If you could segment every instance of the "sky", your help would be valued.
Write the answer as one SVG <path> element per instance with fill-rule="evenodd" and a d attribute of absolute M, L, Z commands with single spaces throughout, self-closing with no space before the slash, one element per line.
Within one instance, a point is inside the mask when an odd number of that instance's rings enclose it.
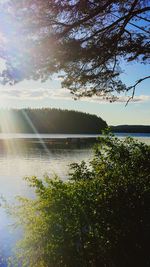
<path fill-rule="evenodd" d="M 73 100 L 72 96 L 67 88 L 66 89 L 61 87 L 61 80 L 57 76 L 53 76 L 51 80 L 49 80 L 44 83 L 40 83 L 40 81 L 26 81 L 20 82 L 14 86 L 4 85 L 0 84 L 0 108 L 26 108 L 24 107 L 37 108 L 47 107 L 54 108 L 52 107 L 71 110 L 76 110 L 98 115 L 108 123 L 108 125 L 131 124 L 135 124 L 150 125 L 150 79 L 146 80 L 137 86 L 135 94 L 133 101 L 130 101 L 126 107 L 126 105 L 129 95 L 120 95 L 118 99 L 115 103 L 110 103 L 103 100 L 95 97 L 91 98 L 83 98 L 79 100 Z M 121 62 L 121 67 L 124 73 L 120 75 L 122 80 L 128 87 L 132 85 L 139 79 L 149 75 L 149 66 L 144 64 L 136 63 L 130 63 Z M 8 17 L 1 13 L 1 24 L 4 24 L 4 32 L 7 33 L 10 39 L 11 33 L 11 28 L 7 18 Z M 0 73 L 5 67 L 5 62 L 0 59 Z M 0 42 L 2 38 L 3 40 L 3 35 L 0 35 Z M 0 0 L 2 2 L 6 2 L 6 0 Z M 133 27 L 131 25 L 128 30 Z M 139 25 L 144 27 L 144 24 Z M 146 23 L 142 21 L 141 23 Z"/>
<path fill-rule="evenodd" d="M 125 94 L 120 96 L 118 100 L 114 103 L 110 103 L 96 97 L 77 100 L 75 101 L 72 97 L 69 90 L 61 87 L 61 80 L 57 76 L 53 76 L 52 79 L 42 84 L 40 81 L 24 81 L 17 84 L 13 86 L 5 85 L 0 85 L 0 108 L 23 108 L 27 107 L 34 108 L 40 108 L 44 107 L 57 108 L 72 110 L 76 110 L 98 115 L 106 121 L 108 125 L 131 124 L 135 124 L 150 125 L 150 79 L 146 80 L 137 87 L 134 99 L 126 106 L 125 105 L 128 98 Z M 137 80 L 145 76 L 149 75 L 149 66 L 137 63 L 127 64 L 122 64 L 122 68 L 124 72 L 121 76 L 122 81 L 128 85 L 132 85 Z M 4 62 L 0 60 L 0 72 L 4 67 Z"/>

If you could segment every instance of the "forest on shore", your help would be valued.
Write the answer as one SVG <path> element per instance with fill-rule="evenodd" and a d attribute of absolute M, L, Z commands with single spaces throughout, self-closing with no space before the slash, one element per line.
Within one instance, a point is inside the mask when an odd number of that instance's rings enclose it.
<path fill-rule="evenodd" d="M 124 132 L 122 133 L 150 133 L 150 125 L 119 125 L 117 126 L 111 126 L 111 130 L 114 132 L 120 133 Z"/>
<path fill-rule="evenodd" d="M 29 109 L 20 109 L 0 110 L 0 132 L 7 133 L 44 133 L 77 134 L 97 134 L 101 133 L 101 131 L 107 127 L 107 123 L 103 119 L 98 116 L 76 111 L 71 110 L 71 111 L 67 110 L 55 109 L 46 108 L 38 109 L 33 109 L 27 108 Z"/>
<path fill-rule="evenodd" d="M 92 114 L 71 110 L 65 110 L 53 108 L 28 108 L 24 109 L 0 109 L 0 132 L 7 133 L 49 133 L 56 134 L 54 133 L 63 134 L 99 134 L 108 127 L 107 122 L 102 119 L 102 118 Z M 119 125 L 115 126 L 110 126 L 110 130 L 115 133 L 150 133 L 150 125 Z"/>

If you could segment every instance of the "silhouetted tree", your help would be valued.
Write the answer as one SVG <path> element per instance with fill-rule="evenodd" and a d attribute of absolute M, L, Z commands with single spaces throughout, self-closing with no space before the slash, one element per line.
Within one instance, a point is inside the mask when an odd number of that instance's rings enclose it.
<path fill-rule="evenodd" d="M 124 90 L 133 89 L 133 94 L 137 85 L 144 80 L 150 78 L 150 76 L 142 77 L 132 86 L 128 88 L 123 84 L 119 78 L 121 72 L 120 65 L 120 58 L 132 62 L 138 60 L 142 63 L 149 63 L 150 52 L 149 38 L 150 34 L 149 24 L 150 20 L 149 15 L 150 8 L 148 0 L 141 1 L 137 0 L 121 1 L 123 0 L 73 0 L 69 1 L 65 0 L 29 0 L 23 1 L 13 0 L 9 0 L 0 5 L 3 12 L 3 24 L 1 25 L 2 39 L 5 45 L 0 48 L 1 55 L 7 62 L 7 70 L 2 73 L 4 82 L 11 81 L 18 81 L 27 78 L 40 79 L 45 80 L 49 78 L 50 74 L 58 72 L 64 74 L 63 86 L 69 88 L 77 97 L 85 95 L 90 96 L 94 94 L 100 95 L 104 95 L 115 91 L 119 92 Z"/>
<path fill-rule="evenodd" d="M 0 115 L 0 125 L 1 131 L 6 132 L 10 132 L 31 133 L 36 133 L 34 132 L 43 133 L 51 133 L 74 134 L 98 134 L 107 127 L 107 123 L 98 116 L 89 114 L 81 112 L 70 110 L 52 109 L 45 108 L 41 109 L 23 109 L 19 110 L 15 109 L 6 111 L 7 110 L 1 110 Z M 8 128 L 5 127 L 7 121 Z"/>

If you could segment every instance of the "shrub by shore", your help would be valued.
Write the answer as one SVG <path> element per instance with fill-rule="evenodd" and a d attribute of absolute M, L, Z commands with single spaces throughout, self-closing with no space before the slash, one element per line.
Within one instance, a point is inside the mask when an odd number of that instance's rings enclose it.
<path fill-rule="evenodd" d="M 22 240 L 20 240 L 16 249 L 17 253 L 15 261 L 12 266 L 18 266 L 33 267 L 123 267 L 146 267 L 150 266 L 149 244 L 150 238 L 150 147 L 145 144 L 140 143 L 128 137 L 122 141 L 110 134 L 100 138 L 98 145 L 96 145 L 93 158 L 89 163 L 83 162 L 80 164 L 72 164 L 70 172 L 70 179 L 65 182 L 56 177 L 52 179 L 45 177 L 42 181 L 36 177 L 27 178 L 29 185 L 35 188 L 36 198 L 32 199 L 19 198 L 19 205 L 9 208 L 9 212 L 16 218 L 18 223 L 23 227 L 24 233 Z"/>

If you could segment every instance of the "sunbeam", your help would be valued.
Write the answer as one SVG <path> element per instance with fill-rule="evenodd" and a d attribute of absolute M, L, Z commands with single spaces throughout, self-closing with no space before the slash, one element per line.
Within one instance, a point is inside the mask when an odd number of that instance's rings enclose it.
<path fill-rule="evenodd" d="M 19 124 L 17 127 L 17 122 L 15 120 L 14 115 L 13 117 L 11 111 L 7 110 L 1 110 L 0 113 L 0 122 L 1 139 L 1 143 L 9 154 L 10 152 L 14 154 L 18 153 L 21 149 L 21 144 L 19 145 L 14 139 L 10 138 L 10 133 L 13 133 L 19 129 Z"/>
<path fill-rule="evenodd" d="M 23 133 L 23 130 L 26 134 L 26 127 L 30 126 L 30 128 L 34 134 L 36 138 L 39 142 L 41 146 L 47 154 L 50 154 L 49 150 L 44 141 L 40 136 L 40 135 L 37 130 L 32 121 L 25 110 L 21 110 L 21 112 L 24 118 L 25 119 L 21 122 L 19 117 L 17 116 L 16 111 L 16 110 L 11 109 L 13 110 L 1 110 L 0 113 L 0 125 L 1 139 L 1 143 L 6 149 L 10 154 L 10 152 L 15 154 L 22 150 L 24 146 L 24 142 L 23 141 L 19 142 L 16 141 L 16 137 L 17 139 L 19 138 L 18 134 L 21 133 Z"/>
<path fill-rule="evenodd" d="M 46 145 L 42 138 L 41 139 L 40 135 L 37 130 L 33 123 L 27 114 L 25 110 L 21 110 L 21 111 L 23 114 L 26 120 L 31 127 L 34 133 L 35 135 L 36 133 L 36 138 L 37 138 L 44 149 L 46 153 L 47 152 L 49 155 L 49 150 Z"/>

